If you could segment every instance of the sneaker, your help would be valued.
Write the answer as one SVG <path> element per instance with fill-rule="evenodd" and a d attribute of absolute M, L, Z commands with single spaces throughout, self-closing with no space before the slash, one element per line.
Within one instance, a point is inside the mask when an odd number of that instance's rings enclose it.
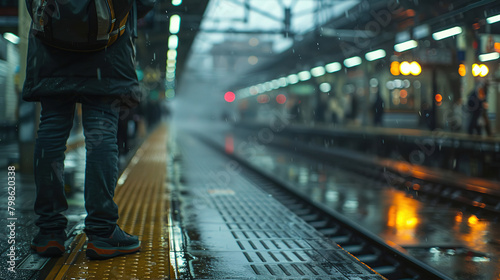
<path fill-rule="evenodd" d="M 118 256 L 134 253 L 139 251 L 141 247 L 141 244 L 137 237 L 124 232 L 117 224 L 111 236 L 107 237 L 103 237 L 96 235 L 88 235 L 88 240 L 86 252 L 86 256 L 91 259 L 106 259 Z"/>
<path fill-rule="evenodd" d="M 31 248 L 38 254 L 42 256 L 51 257 L 56 257 L 60 256 L 64 253 L 65 249 L 65 245 L 64 244 L 67 238 L 66 232 L 63 230 L 53 232 L 49 232 L 40 230 L 38 234 L 34 238 L 31 243 Z"/>

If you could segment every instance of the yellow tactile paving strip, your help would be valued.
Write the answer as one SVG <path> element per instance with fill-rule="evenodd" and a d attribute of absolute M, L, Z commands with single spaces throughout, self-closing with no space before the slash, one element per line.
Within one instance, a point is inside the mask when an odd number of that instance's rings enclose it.
<path fill-rule="evenodd" d="M 167 220 L 168 210 L 168 199 L 166 191 L 167 129 L 163 124 L 153 133 L 137 152 L 131 162 L 118 181 L 118 185 L 115 192 L 115 201 L 118 205 L 120 217 L 118 224 L 127 232 L 139 236 L 142 243 L 142 250 L 138 253 L 114 258 L 107 260 L 88 260 L 85 255 L 86 235 L 82 234 L 78 235 L 72 243 L 69 253 L 60 258 L 46 279 L 168 279 L 175 274 L 169 260 L 169 249 Z"/>

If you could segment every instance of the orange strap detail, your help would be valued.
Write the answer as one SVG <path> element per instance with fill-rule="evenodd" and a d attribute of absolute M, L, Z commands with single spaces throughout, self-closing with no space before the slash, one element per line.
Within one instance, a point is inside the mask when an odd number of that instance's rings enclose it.
<path fill-rule="evenodd" d="M 116 21 L 113 3 L 113 0 L 107 0 L 108 3 L 110 8 L 111 18 L 113 19 L 110 30 L 114 30 L 115 23 Z"/>
<path fill-rule="evenodd" d="M 119 27 L 120 25 L 119 29 L 120 27 L 120 31 L 119 33 L 121 37 L 125 31 L 125 27 L 129 14 L 128 12 L 123 19 L 121 21 Z"/>

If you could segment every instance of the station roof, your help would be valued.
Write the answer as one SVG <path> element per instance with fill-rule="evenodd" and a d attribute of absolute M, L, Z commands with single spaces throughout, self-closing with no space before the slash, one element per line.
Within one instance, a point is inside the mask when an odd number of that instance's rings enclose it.
<path fill-rule="evenodd" d="M 350 56 L 362 56 L 369 51 L 381 48 L 391 51 L 388 56 L 392 55 L 394 44 L 405 37 L 412 38 L 418 28 L 425 27 L 428 38 L 433 32 L 457 25 L 471 27 L 478 23 L 480 27 L 474 32 L 500 34 L 499 24 L 485 27 L 484 20 L 487 16 L 500 13 L 500 4 L 493 0 L 470 1 L 434 0 L 371 1 L 349 0 L 301 0 L 297 1 L 275 0 L 210 0 L 208 4 L 188 56 L 178 80 L 177 94 L 197 96 L 189 102 L 195 104 L 202 92 L 204 96 L 220 96 L 221 101 L 225 91 L 231 91 L 272 80 L 335 61 L 341 62 Z M 429 40 L 433 47 L 454 47 L 449 41 L 436 43 Z"/>
<path fill-rule="evenodd" d="M 176 6 L 172 0 L 159 0 L 153 12 L 139 22 L 140 31 L 137 46 L 139 64 L 142 69 L 156 77 L 161 85 L 165 76 L 169 34 L 169 20 L 174 13 L 181 17 L 181 26 L 178 37 L 176 72 L 176 96 L 189 95 L 198 96 L 201 91 L 206 96 L 223 96 L 225 91 L 233 90 L 264 82 L 334 61 L 342 62 L 347 57 L 364 54 L 378 48 L 392 49 L 394 42 L 406 36 L 412 37 L 418 27 L 426 26 L 432 32 L 458 24 L 470 27 L 477 23 L 480 27 L 474 32 L 500 34 L 500 24 L 487 26 L 483 23 L 486 16 L 500 13 L 500 3 L 494 0 L 469 1 L 465 0 L 393 0 L 387 1 L 333 0 L 185 0 Z M 0 31 L 15 33 L 18 0 L 0 1 Z"/>

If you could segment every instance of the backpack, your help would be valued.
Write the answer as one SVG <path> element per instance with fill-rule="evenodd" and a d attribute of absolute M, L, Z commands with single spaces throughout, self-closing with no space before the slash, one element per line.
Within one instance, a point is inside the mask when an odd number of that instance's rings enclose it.
<path fill-rule="evenodd" d="M 133 0 L 26 0 L 27 6 L 33 22 L 32 25 L 32 31 L 33 35 L 44 43 L 57 48 L 69 51 L 90 52 L 104 49 L 112 45 L 120 36 L 124 34 L 128 16 L 133 4 Z"/>

